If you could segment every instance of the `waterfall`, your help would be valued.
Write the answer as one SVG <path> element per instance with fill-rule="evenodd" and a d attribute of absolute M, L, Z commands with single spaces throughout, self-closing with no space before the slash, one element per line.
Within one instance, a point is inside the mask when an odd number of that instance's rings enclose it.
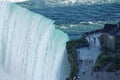
<path fill-rule="evenodd" d="M 86 38 L 89 44 L 89 47 L 78 48 L 78 50 L 77 50 L 79 57 L 78 55 L 78 59 L 81 61 L 82 60 L 83 61 L 82 64 L 82 68 L 85 68 L 83 67 L 87 68 L 85 67 L 87 62 L 88 63 L 92 64 L 90 63 L 94 64 L 97 58 L 97 57 L 100 53 L 101 44 L 100 43 L 99 38 L 101 34 L 102 33 L 96 33 L 92 34 L 93 33 L 89 34 L 88 34 Z"/>
<path fill-rule="evenodd" d="M 94 46 L 98 47 L 97 46 L 99 47 L 100 46 L 99 37 L 101 34 L 95 33 L 96 34 L 91 34 L 86 37 L 87 40 L 90 45 L 90 47 L 96 47 Z"/>
<path fill-rule="evenodd" d="M 59 30 L 55 29 L 54 25 L 54 21 L 51 20 L 44 17 L 44 16 L 31 12 L 28 10 L 14 4 L 10 3 L 0 2 L 0 65 L 5 69 L 7 73 L 12 74 L 16 76 L 24 77 L 28 80 L 65 80 L 65 77 L 60 76 L 61 74 L 61 70 L 60 70 L 63 63 L 62 61 L 64 56 L 65 52 L 66 41 L 68 41 L 68 36 L 63 32 Z"/>

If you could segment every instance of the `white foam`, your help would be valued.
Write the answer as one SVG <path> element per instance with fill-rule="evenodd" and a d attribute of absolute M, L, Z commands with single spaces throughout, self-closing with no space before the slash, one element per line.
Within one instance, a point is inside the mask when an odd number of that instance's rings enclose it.
<path fill-rule="evenodd" d="M 64 54 L 66 43 L 67 39 L 68 41 L 68 35 L 63 32 L 59 30 L 55 29 L 54 25 L 54 21 L 51 20 L 41 15 L 33 13 L 28 10 L 11 3 L 0 2 L 0 46 L 0 64 L 5 68 L 7 73 L 13 74 L 15 76 L 23 76 L 29 80 L 61 80 L 59 79 L 64 80 L 65 78 L 66 77 L 63 78 L 61 73 L 61 69 L 63 57 L 65 53 Z M 3 77 L 5 77 L 4 74 Z"/>

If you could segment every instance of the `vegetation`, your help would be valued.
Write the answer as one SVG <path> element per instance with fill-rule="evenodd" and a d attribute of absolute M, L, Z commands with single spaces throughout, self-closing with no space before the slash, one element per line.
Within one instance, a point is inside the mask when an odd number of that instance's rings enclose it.
<path fill-rule="evenodd" d="M 95 65 L 93 69 L 95 71 L 99 71 L 104 67 L 110 62 L 111 62 L 112 57 L 107 55 L 103 53 L 101 53 L 98 57 L 98 58 Z"/>
<path fill-rule="evenodd" d="M 75 75 L 77 74 L 78 70 L 78 63 L 77 58 L 76 49 L 79 47 L 85 47 L 89 45 L 86 39 L 85 38 L 81 38 L 77 40 L 74 40 L 68 41 L 66 46 L 68 57 L 70 64 L 70 70 L 71 68 L 70 73 L 70 78 L 65 79 L 67 80 L 72 80 Z"/>
<path fill-rule="evenodd" d="M 112 60 L 113 62 L 111 66 L 106 70 L 109 72 L 116 71 L 120 70 L 120 60 L 119 56 L 116 55 Z"/>
<path fill-rule="evenodd" d="M 105 51 L 99 55 L 95 65 L 93 69 L 94 71 L 101 71 L 101 70 L 106 67 L 106 69 L 105 70 L 109 72 L 112 72 L 112 71 L 117 71 L 117 70 L 120 70 L 120 59 L 118 55 L 114 53 L 114 54 L 110 54 L 110 53 L 108 54 L 108 52 Z M 108 65 L 109 64 L 109 65 Z M 107 67 L 106 66 L 107 66 Z"/>

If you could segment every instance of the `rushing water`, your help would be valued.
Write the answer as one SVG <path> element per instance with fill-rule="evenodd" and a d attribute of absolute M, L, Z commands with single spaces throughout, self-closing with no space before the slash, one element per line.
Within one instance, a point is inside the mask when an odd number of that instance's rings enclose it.
<path fill-rule="evenodd" d="M 110 3 L 108 4 L 100 4 L 86 5 L 72 6 L 58 7 L 38 9 L 32 9 L 33 12 L 39 13 L 52 19 L 56 21 L 54 22 L 58 25 L 63 24 L 78 24 L 84 22 L 91 22 L 89 21 L 93 22 L 104 21 L 102 22 L 107 21 L 113 21 L 120 20 L 120 3 Z M 86 24 L 87 26 L 87 23 Z"/>
<path fill-rule="evenodd" d="M 21 77 L 26 78 L 26 80 L 65 80 L 68 75 L 69 71 L 68 69 L 69 65 L 65 65 L 69 62 L 67 62 L 67 57 L 65 51 L 66 41 L 68 41 L 68 35 L 63 32 L 57 29 L 55 29 L 54 25 L 54 21 L 53 21 L 38 14 L 28 11 L 28 10 L 11 3 L 8 3 L 0 2 L 0 13 L 1 11 L 0 18 L 0 66 L 2 66 L 5 70 L 5 71 L 8 75 L 10 74 Z M 0 79 L 5 80 L 6 80 L 7 75 L 3 74 L 0 74 L 0 76 L 3 75 L 5 75 L 5 79 L 4 77 L 0 77 Z M 3 72 L 0 68 L 0 73 Z M 67 66 L 67 70 L 66 68 Z"/>
<path fill-rule="evenodd" d="M 95 4 L 89 4 L 91 5 L 86 4 L 82 4 L 78 6 L 70 6 L 58 7 L 54 7 L 38 9 L 31 9 L 31 11 L 41 14 L 54 20 L 56 25 L 61 25 L 56 27 L 59 28 L 68 33 L 69 34 L 71 34 L 75 36 L 75 35 L 79 35 L 84 32 L 90 31 L 98 29 L 103 28 L 104 24 L 107 23 L 116 23 L 120 21 L 120 4 L 119 2 L 117 3 L 111 3 Z"/>
<path fill-rule="evenodd" d="M 64 71 L 68 71 L 67 58 L 65 54 L 64 54 L 66 42 L 68 38 L 65 33 L 64 33 L 59 30 L 55 29 L 55 28 L 52 21 L 40 15 L 31 12 L 26 9 L 17 6 L 12 4 L 6 4 L 0 3 L 0 13 L 1 11 L 0 20 L 0 65 L 5 69 L 7 74 L 11 74 L 19 76 L 26 77 L 31 80 L 65 80 L 66 76 L 69 73 Z M 43 15 L 49 18 L 54 20 L 57 28 L 61 29 L 69 34 L 74 36 L 77 35 L 80 37 L 81 33 L 93 30 L 99 29 L 103 27 L 105 23 L 117 23 L 120 19 L 120 3 L 112 3 L 108 3 L 103 0 L 101 4 L 82 4 L 78 6 L 74 6 L 54 7 L 46 7 L 39 9 L 29 9 L 32 11 Z M 97 1 L 102 1 L 100 0 L 84 0 L 91 3 L 91 1 L 97 3 Z M 106 0 L 109 1 L 115 1 L 113 0 Z M 12 1 L 16 1 L 18 0 L 14 0 Z M 0 71 L 3 72 L 1 69 Z"/>

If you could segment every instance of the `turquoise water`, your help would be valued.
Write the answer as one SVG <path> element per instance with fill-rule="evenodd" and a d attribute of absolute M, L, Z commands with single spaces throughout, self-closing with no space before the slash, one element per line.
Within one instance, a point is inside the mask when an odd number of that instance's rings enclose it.
<path fill-rule="evenodd" d="M 95 4 L 87 5 L 89 4 L 84 4 L 77 6 L 71 6 L 57 7 L 53 7 L 38 9 L 31 9 L 31 11 L 41 14 L 51 19 L 55 20 L 55 24 L 57 25 L 57 28 L 61 29 L 67 33 L 71 36 L 76 36 L 82 34 L 80 33 L 87 32 L 93 30 L 100 29 L 104 27 L 104 24 L 109 23 L 116 23 L 120 21 L 120 3 L 105 3 L 103 4 Z"/>
<path fill-rule="evenodd" d="M 55 24 L 59 25 L 62 24 L 78 24 L 82 22 L 86 22 L 93 21 L 91 22 L 103 21 L 107 21 L 111 19 L 113 20 L 111 21 L 114 21 L 120 19 L 120 3 L 107 3 L 105 4 L 99 4 L 87 5 L 87 4 L 76 6 L 71 6 L 57 7 L 37 9 L 31 9 L 32 11 L 43 15 L 54 20 L 55 20 Z M 86 24 L 87 26 L 87 23 Z"/>

